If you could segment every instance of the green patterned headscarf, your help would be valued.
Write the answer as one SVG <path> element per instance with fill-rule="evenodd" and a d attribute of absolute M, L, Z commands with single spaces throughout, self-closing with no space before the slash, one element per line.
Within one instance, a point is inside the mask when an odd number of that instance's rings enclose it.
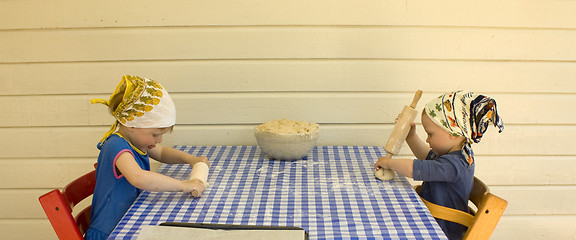
<path fill-rule="evenodd" d="M 498 114 L 495 100 L 489 97 L 471 92 L 456 91 L 450 93 L 444 94 L 434 99 L 425 106 L 424 110 L 431 120 L 446 131 L 454 136 L 464 136 L 467 140 L 463 150 L 467 157 L 468 162 L 472 164 L 474 160 L 474 155 L 470 144 L 480 142 L 490 122 L 502 132 L 504 127 L 503 121 Z"/>

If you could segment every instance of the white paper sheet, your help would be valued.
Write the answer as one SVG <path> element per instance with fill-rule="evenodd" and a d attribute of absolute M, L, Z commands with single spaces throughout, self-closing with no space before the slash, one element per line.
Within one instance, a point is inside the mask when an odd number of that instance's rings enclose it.
<path fill-rule="evenodd" d="M 267 240 L 271 239 L 278 240 L 292 240 L 305 239 L 305 230 L 219 230 L 199 228 L 178 227 L 170 226 L 149 226 L 143 226 L 138 236 L 138 240 L 161 240 L 184 239 L 220 240 L 248 239 L 255 240 Z"/>

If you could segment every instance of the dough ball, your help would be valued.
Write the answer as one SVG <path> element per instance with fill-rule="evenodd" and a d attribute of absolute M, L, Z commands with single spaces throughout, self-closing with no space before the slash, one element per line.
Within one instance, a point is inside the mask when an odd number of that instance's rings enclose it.
<path fill-rule="evenodd" d="M 376 170 L 374 174 L 375 174 L 375 177 L 381 180 L 386 181 L 392 180 L 395 176 L 395 172 L 389 169 L 379 168 L 381 169 Z"/>

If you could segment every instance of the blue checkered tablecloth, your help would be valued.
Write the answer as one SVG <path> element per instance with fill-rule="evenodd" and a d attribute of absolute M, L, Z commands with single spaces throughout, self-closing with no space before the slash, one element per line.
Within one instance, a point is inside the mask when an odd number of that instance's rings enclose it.
<path fill-rule="evenodd" d="M 191 195 L 177 192 L 151 192 L 143 191 L 112 233 L 109 239 L 135 239 L 142 225 L 158 225 L 164 222 L 188 222 L 199 223 L 286 226 L 302 227 L 308 232 L 310 239 L 446 239 L 445 235 L 409 183 L 404 177 L 398 176 L 392 181 L 381 181 L 374 178 L 373 165 L 377 158 L 384 155 L 383 147 L 353 146 L 317 146 L 305 159 L 293 161 L 270 160 L 255 146 L 175 146 L 175 148 L 200 156 L 207 156 L 211 162 L 208 180 L 209 184 L 202 197 L 195 199 Z M 184 164 L 167 165 L 163 163 L 157 172 L 179 179 L 188 179 L 191 169 L 190 165 Z"/>

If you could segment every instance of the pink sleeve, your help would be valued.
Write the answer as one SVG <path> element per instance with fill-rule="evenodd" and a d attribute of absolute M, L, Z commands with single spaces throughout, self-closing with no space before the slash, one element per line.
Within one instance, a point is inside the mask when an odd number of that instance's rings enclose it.
<path fill-rule="evenodd" d="M 116 178 L 117 179 L 118 179 L 124 176 L 121 173 L 119 176 L 117 170 L 116 172 L 117 167 L 116 166 L 116 162 L 120 155 L 124 153 L 124 152 L 128 152 L 134 157 L 133 153 L 129 150 L 127 149 L 125 149 L 121 151 L 115 156 L 113 163 L 113 171 Z"/>

